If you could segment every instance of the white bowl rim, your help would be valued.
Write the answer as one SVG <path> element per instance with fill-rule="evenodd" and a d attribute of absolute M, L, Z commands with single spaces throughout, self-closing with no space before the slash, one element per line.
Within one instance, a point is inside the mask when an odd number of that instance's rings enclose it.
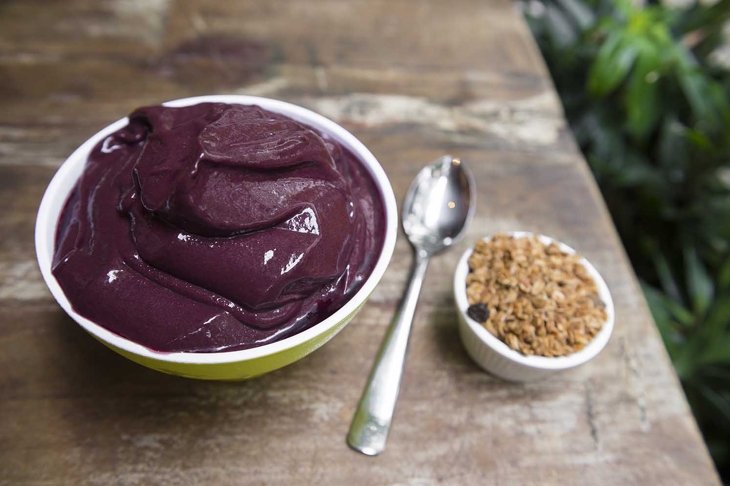
<path fill-rule="evenodd" d="M 70 192 L 83 169 L 87 156 L 100 140 L 129 123 L 127 117 L 117 120 L 93 135 L 73 152 L 61 165 L 47 187 L 41 202 L 36 220 L 35 235 L 36 254 L 42 275 L 50 291 L 63 310 L 88 332 L 99 339 L 129 353 L 160 361 L 185 364 L 222 364 L 247 361 L 282 352 L 300 345 L 330 330 L 359 308 L 373 291 L 385 272 L 394 251 L 398 221 L 397 206 L 392 187 L 384 170 L 375 157 L 355 136 L 333 121 L 308 109 L 287 102 L 263 97 L 243 95 L 207 95 L 171 100 L 161 104 L 176 107 L 206 102 L 218 102 L 248 105 L 257 105 L 265 109 L 283 114 L 316 128 L 333 136 L 356 155 L 370 173 L 382 195 L 386 217 L 385 237 L 380 255 L 373 270 L 360 289 L 343 306 L 330 316 L 306 330 L 276 342 L 244 350 L 199 353 L 193 352 L 159 352 L 129 340 L 78 314 L 72 307 L 51 271 L 58 218 Z"/>
<path fill-rule="evenodd" d="M 585 363 L 600 353 L 609 340 L 613 330 L 615 318 L 615 311 L 613 301 L 607 285 L 601 275 L 587 259 L 582 256 L 580 261 L 596 284 L 599 296 L 606 305 L 607 319 L 600 331 L 583 349 L 565 356 L 558 357 L 526 356 L 514 350 L 491 333 L 485 327 L 468 316 L 467 311 L 468 305 L 465 280 L 469 270 L 468 265 L 468 259 L 473 251 L 473 247 L 466 250 L 458 262 L 454 276 L 454 294 L 458 310 L 462 315 L 468 327 L 483 343 L 503 357 L 507 359 L 533 369 L 553 370 L 563 370 L 575 367 Z M 525 231 L 505 231 L 498 234 L 505 234 L 518 238 L 536 236 L 545 244 L 556 243 L 562 251 L 572 254 L 576 254 L 575 250 L 566 244 L 556 239 L 546 235 Z M 495 235 L 489 235 L 481 239 L 487 240 Z"/>

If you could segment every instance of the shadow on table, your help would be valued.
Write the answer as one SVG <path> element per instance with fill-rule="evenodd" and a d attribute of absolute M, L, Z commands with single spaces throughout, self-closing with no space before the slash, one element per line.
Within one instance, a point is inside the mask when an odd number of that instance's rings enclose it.
<path fill-rule="evenodd" d="M 430 323 L 424 323 L 424 328 L 426 324 L 431 328 L 430 333 L 435 344 L 436 350 L 439 355 L 434 358 L 448 363 L 458 369 L 465 369 L 470 372 L 477 371 L 481 371 L 481 369 L 468 355 L 466 350 L 463 345 L 459 336 L 456 306 L 450 294 L 441 297 L 438 302 L 433 311 L 431 316 L 423 316 L 424 319 L 428 319 Z"/>
<path fill-rule="evenodd" d="M 130 441 L 130 448 L 141 437 L 163 437 L 186 442 L 192 447 L 198 439 L 216 436 L 237 436 L 248 431 L 249 435 L 274 434 L 286 429 L 286 422 L 311 416 L 313 412 L 307 409 L 308 400 L 322 401 L 318 394 L 325 393 L 304 376 L 307 366 L 292 365 L 256 379 L 238 382 L 220 382 L 193 380 L 164 374 L 138 365 L 115 353 L 96 341 L 60 310 L 45 311 L 43 330 L 35 341 L 36 352 L 31 356 L 27 368 L 34 370 L 33 385 L 17 392 L 20 398 L 50 400 L 61 416 L 61 422 L 77 440 L 85 443 L 92 439 L 106 443 L 112 437 L 119 441 Z M 296 430 L 296 423 L 290 423 L 289 427 Z M 254 423 L 256 432 L 250 433 Z M 237 438 L 243 441 L 254 439 Z"/>
<path fill-rule="evenodd" d="M 372 357 L 353 360 L 348 347 L 364 333 L 373 332 L 370 326 L 357 327 L 357 320 L 331 343 L 299 362 L 258 378 L 240 382 L 215 382 L 194 380 L 168 375 L 142 367 L 111 351 L 88 335 L 72 320 L 58 309 L 45 311 L 44 326 L 33 365 L 39 369 L 37 391 L 59 398 L 65 410 L 63 419 L 71 434 L 81 442 L 93 436 L 107 448 L 137 447 L 144 438 L 155 437 L 176 451 L 184 444 L 193 448 L 201 440 L 218 440 L 235 447 L 258 447 L 255 442 L 276 438 L 307 437 L 309 428 L 316 427 L 320 434 L 330 434 L 330 442 L 345 433 L 368 369 L 360 369 L 363 362 L 371 363 Z M 483 373 L 466 354 L 459 339 L 453 305 L 449 299 L 445 299 L 421 315 L 413 331 L 422 334 L 417 341 L 426 349 L 410 351 L 430 353 L 443 378 L 459 387 L 498 387 L 502 384 Z M 410 355 L 411 370 L 418 376 L 413 385 L 428 379 L 427 369 L 418 372 Z M 106 444 L 108 436 L 116 438 L 119 444 Z M 352 379 L 361 372 L 362 380 Z"/>

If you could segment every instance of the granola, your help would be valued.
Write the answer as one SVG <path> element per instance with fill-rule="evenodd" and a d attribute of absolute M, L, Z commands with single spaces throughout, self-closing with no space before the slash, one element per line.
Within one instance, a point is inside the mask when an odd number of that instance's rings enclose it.
<path fill-rule="evenodd" d="M 466 288 L 471 317 L 481 321 L 489 331 L 512 349 L 524 354 L 551 357 L 564 356 L 580 350 L 599 332 L 607 318 L 605 303 L 600 299 L 596 285 L 577 255 L 566 253 L 555 243 L 543 244 L 537 236 L 516 237 L 498 233 L 490 239 L 478 242 L 469 260 L 469 272 L 466 279 Z"/>

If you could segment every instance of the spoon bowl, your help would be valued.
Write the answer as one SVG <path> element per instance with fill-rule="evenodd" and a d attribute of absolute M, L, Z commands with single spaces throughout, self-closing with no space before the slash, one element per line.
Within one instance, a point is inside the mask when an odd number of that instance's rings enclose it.
<path fill-rule="evenodd" d="M 413 181 L 404 200 L 402 212 L 402 226 L 409 241 L 416 249 L 425 251 L 431 256 L 454 244 L 473 215 L 475 195 L 475 185 L 471 173 L 459 159 L 445 154 L 430 165 L 423 168 Z"/>

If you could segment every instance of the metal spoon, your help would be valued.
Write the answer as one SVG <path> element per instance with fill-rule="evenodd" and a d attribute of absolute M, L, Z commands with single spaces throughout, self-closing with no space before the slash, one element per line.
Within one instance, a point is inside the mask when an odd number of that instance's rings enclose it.
<path fill-rule="evenodd" d="M 385 335 L 349 430 L 347 441 L 352 448 L 367 455 L 377 455 L 384 450 L 399 390 L 410 332 L 418 298 L 430 257 L 452 245 L 461 235 L 473 213 L 475 204 L 475 186 L 472 175 L 463 162 L 446 154 L 420 171 L 410 187 L 403 204 L 402 224 L 404 231 L 415 251 L 416 258 L 404 297 Z"/>

